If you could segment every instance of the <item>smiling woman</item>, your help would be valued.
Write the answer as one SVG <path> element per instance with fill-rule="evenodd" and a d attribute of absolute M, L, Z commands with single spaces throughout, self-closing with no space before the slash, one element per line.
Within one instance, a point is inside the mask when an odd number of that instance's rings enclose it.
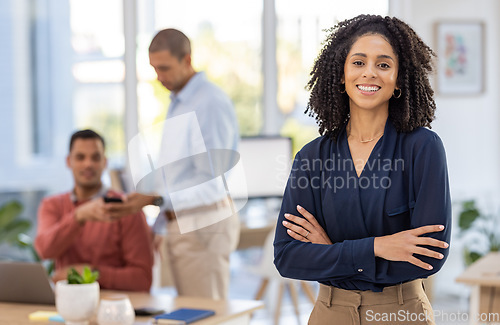
<path fill-rule="evenodd" d="M 408 25 L 396 18 L 362 15 L 335 25 L 313 68 L 308 86 L 311 94 L 307 111 L 316 117 L 322 136 L 303 147 L 296 156 L 284 195 L 275 238 L 275 263 L 282 276 L 320 282 L 320 293 L 309 321 L 312 325 L 337 323 L 346 324 L 372 324 L 370 316 L 374 314 L 425 314 L 431 317 L 416 320 L 415 324 L 434 324 L 431 306 L 422 286 L 422 279 L 438 271 L 444 265 L 450 240 L 451 208 L 445 152 L 440 138 L 428 129 L 436 108 L 428 78 L 433 53 Z M 325 161 L 333 157 L 339 161 L 337 168 L 326 170 L 310 161 Z"/>
<path fill-rule="evenodd" d="M 350 120 L 347 126 L 347 132 L 350 143 L 352 159 L 355 163 L 356 172 L 359 177 L 376 143 L 374 141 L 383 135 L 389 109 L 389 101 L 397 87 L 396 82 L 398 74 L 398 61 L 397 57 L 388 41 L 379 34 L 369 34 L 361 37 L 353 44 L 344 65 L 344 74 L 342 78 L 342 83 L 349 98 Z M 362 125 L 363 116 L 370 116 L 369 125 Z M 354 124 L 350 121 L 361 121 Z"/>

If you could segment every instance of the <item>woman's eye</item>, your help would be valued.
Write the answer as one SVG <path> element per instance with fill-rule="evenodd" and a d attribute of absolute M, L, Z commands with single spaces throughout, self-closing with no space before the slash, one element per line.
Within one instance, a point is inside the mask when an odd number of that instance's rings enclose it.
<path fill-rule="evenodd" d="M 386 63 L 381 63 L 380 66 L 381 68 L 386 69 L 390 68 L 390 66 Z"/>
<path fill-rule="evenodd" d="M 361 61 L 354 61 L 353 64 L 356 65 L 363 65 L 363 62 Z"/>

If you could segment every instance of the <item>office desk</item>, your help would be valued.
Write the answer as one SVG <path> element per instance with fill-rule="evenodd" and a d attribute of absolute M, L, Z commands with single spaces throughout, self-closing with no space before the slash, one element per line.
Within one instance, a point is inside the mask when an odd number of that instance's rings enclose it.
<path fill-rule="evenodd" d="M 469 316 L 470 324 L 487 324 L 500 322 L 500 253 L 490 253 L 469 266 L 455 281 L 473 286 L 470 299 Z"/>
<path fill-rule="evenodd" d="M 167 295 L 151 295 L 147 293 L 136 293 L 126 292 L 135 308 L 148 306 L 149 307 L 158 307 L 164 309 L 168 312 L 178 308 L 192 308 L 211 309 L 215 311 L 215 315 L 195 323 L 197 325 L 241 325 L 248 324 L 252 313 L 256 310 L 263 307 L 263 303 L 259 301 L 238 300 L 222 301 L 218 301 L 204 298 L 184 297 L 174 297 Z M 8 303 L 4 303 L 0 302 L 0 325 L 20 325 L 49 324 L 54 325 L 63 323 L 47 322 L 36 322 L 28 320 L 28 315 L 33 312 L 41 310 L 48 311 L 56 311 L 55 306 Z M 139 325 L 151 324 L 151 317 L 137 317 L 134 324 Z M 101 291 L 101 295 L 112 293 L 125 293 L 123 292 Z M 97 324 L 95 320 L 90 325 Z"/>

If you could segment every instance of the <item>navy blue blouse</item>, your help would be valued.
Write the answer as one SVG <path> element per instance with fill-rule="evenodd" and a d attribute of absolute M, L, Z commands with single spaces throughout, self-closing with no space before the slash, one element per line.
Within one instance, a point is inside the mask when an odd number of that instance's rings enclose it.
<path fill-rule="evenodd" d="M 425 128 L 419 128 L 410 133 L 398 133 L 391 122 L 387 120 L 383 137 L 376 144 L 359 178 L 350 154 L 345 128 L 340 132 L 336 142 L 325 136 L 317 138 L 302 148 L 295 157 L 284 195 L 275 236 L 275 264 L 282 277 L 314 281 L 344 289 L 381 291 L 385 287 L 421 278 L 425 278 L 439 270 L 445 262 L 449 249 L 426 247 L 445 255 L 442 260 L 416 255 L 416 257 L 433 266 L 433 270 L 426 270 L 406 262 L 390 261 L 374 256 L 374 238 L 427 225 L 444 225 L 446 230 L 425 235 L 450 243 L 451 229 L 451 207 L 445 151 L 442 142 L 436 133 Z M 290 237 L 282 224 L 285 212 L 300 216 L 296 208 L 298 204 L 313 214 L 334 244 L 328 245 L 305 243 Z"/>

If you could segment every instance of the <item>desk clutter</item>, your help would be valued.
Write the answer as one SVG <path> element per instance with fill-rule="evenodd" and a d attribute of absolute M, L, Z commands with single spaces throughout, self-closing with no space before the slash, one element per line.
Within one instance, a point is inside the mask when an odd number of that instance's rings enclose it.
<path fill-rule="evenodd" d="M 176 325 L 186 325 L 211 316 L 215 315 L 215 311 L 206 309 L 180 308 L 168 313 L 164 313 L 159 315 L 153 316 L 153 324 Z M 123 318 L 127 315 L 117 314 L 113 314 L 114 306 L 106 306 L 106 302 L 103 307 L 102 300 L 99 309 L 101 314 L 103 310 L 108 310 L 104 313 L 107 315 L 98 315 L 97 322 L 100 325 L 115 324 L 123 324 L 130 323 Z M 55 311 L 38 310 L 28 315 L 29 321 L 40 322 L 47 322 L 47 321 L 60 323 L 64 323 L 64 319 Z M 143 316 L 150 315 L 148 311 L 143 314 Z M 143 310 L 146 308 L 141 308 L 137 310 Z M 140 315 L 143 312 L 139 312 Z"/>
<path fill-rule="evenodd" d="M 215 311 L 211 310 L 200 309 L 186 308 L 181 308 L 168 313 L 154 316 L 154 324 L 178 325 L 182 325 L 189 324 L 208 317 L 215 315 Z"/>
<path fill-rule="evenodd" d="M 64 320 L 57 312 L 53 311 L 35 311 L 37 312 L 29 313 L 28 317 L 30 321 L 38 321 L 45 322 L 47 321 L 64 323 Z"/>
<path fill-rule="evenodd" d="M 97 317 L 97 323 L 100 325 L 114 325 L 118 324 L 123 325 L 129 325 L 133 324 L 135 319 L 134 310 L 129 299 L 126 295 L 115 294 L 107 296 L 101 297 L 98 307 L 91 310 L 83 316 L 75 319 L 73 315 L 67 317 L 67 324 L 81 324 L 88 323 L 92 317 Z M 65 319 L 57 311 L 36 311 L 28 315 L 29 321 L 38 321 L 45 322 L 47 321 L 65 323 Z M 73 305 L 73 314 L 79 309 Z M 82 313 L 76 312 L 77 315 Z"/>
<path fill-rule="evenodd" d="M 205 325 L 232 324 L 245 325 L 249 325 L 251 316 L 255 311 L 264 307 L 263 301 L 231 299 L 229 300 L 216 300 L 205 298 L 173 296 L 168 294 L 159 293 L 133 292 L 121 292 L 102 290 L 99 298 L 109 297 L 119 294 L 123 294 L 127 296 L 135 310 L 141 310 L 148 315 L 141 316 L 135 314 L 135 321 L 131 322 L 138 325 L 153 324 L 154 320 L 152 313 L 162 312 L 179 313 L 179 309 L 208 310 L 203 319 L 198 320 L 193 324 Z M 63 324 L 63 319 L 56 320 L 59 314 L 55 305 L 45 305 L 26 303 L 0 302 L 0 324 L 32 325 L 39 324 L 48 324 L 50 319 L 50 324 Z M 91 325 L 117 324 L 121 325 L 130 324 L 126 321 L 104 322 L 99 317 L 99 313 L 97 309 L 89 321 Z M 191 318 L 187 318 L 173 324 L 190 324 Z M 165 319 L 157 324 L 169 324 Z"/>
<path fill-rule="evenodd" d="M 186 325 L 205 318 L 215 315 L 215 311 L 213 310 L 186 308 L 180 308 L 169 313 L 164 313 L 159 315 L 153 316 L 153 324 L 166 325 Z M 29 321 L 33 321 L 48 322 L 46 321 L 65 323 L 63 317 L 54 311 L 36 311 L 28 315 Z M 110 318 L 106 319 L 98 317 L 98 324 L 101 325 L 118 323 L 114 319 Z M 112 305 L 108 312 L 112 309 Z"/>

